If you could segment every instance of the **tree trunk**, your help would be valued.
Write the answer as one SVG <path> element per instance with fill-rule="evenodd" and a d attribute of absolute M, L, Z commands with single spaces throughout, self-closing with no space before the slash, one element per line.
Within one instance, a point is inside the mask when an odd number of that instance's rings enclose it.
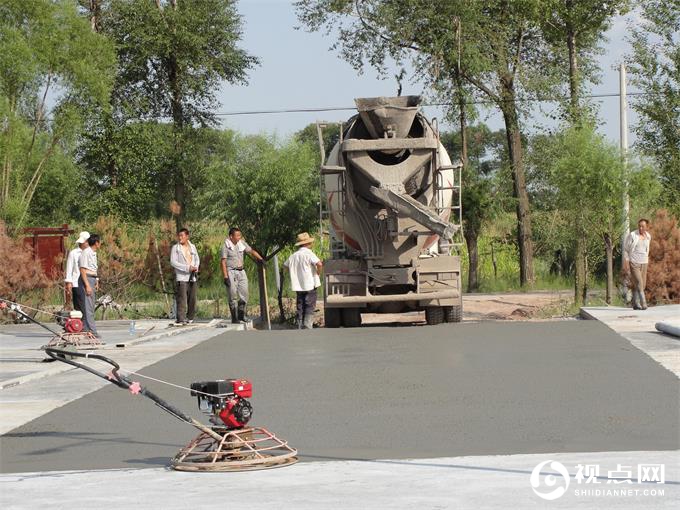
<path fill-rule="evenodd" d="M 171 106 L 173 122 L 174 142 L 174 167 L 172 172 L 174 185 L 174 199 L 177 204 L 179 209 L 175 217 L 177 229 L 184 228 L 186 213 L 186 191 L 185 182 L 181 159 L 181 141 L 184 135 L 184 121 L 181 89 L 178 64 L 176 58 L 172 57 L 169 60 L 169 71 L 168 75 L 171 86 Z"/>
<path fill-rule="evenodd" d="M 587 285 L 586 246 L 586 240 L 584 235 L 580 228 L 577 228 L 576 232 L 577 232 L 575 244 L 575 288 L 574 301 L 577 306 L 583 306 L 586 302 Z"/>
<path fill-rule="evenodd" d="M 606 286 L 606 303 L 611 304 L 614 285 L 613 268 L 613 244 L 611 236 L 607 233 L 604 236 L 605 247 L 606 251 L 606 271 L 607 275 Z"/>
<path fill-rule="evenodd" d="M 517 202 L 516 210 L 518 243 L 520 260 L 520 284 L 523 286 L 532 284 L 534 280 L 533 263 L 533 250 L 530 211 L 529 200 L 526 186 L 521 135 L 518 116 L 515 101 L 515 92 L 511 77 L 500 80 L 503 90 L 501 106 L 503 114 L 510 158 L 511 162 L 513 182 L 513 195 Z"/>
<path fill-rule="evenodd" d="M 479 289 L 478 276 L 478 232 L 472 228 L 467 228 L 464 232 L 468 253 L 469 264 L 468 277 L 468 285 L 467 292 L 474 292 Z"/>
<path fill-rule="evenodd" d="M 97 32 L 101 31 L 100 30 L 101 4 L 101 0 L 89 0 L 89 9 L 90 23 L 92 31 Z"/>

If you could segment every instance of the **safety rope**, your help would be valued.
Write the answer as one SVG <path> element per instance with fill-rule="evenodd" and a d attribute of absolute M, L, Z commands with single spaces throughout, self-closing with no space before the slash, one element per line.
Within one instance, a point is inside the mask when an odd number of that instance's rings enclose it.
<path fill-rule="evenodd" d="M 118 371 L 128 375 L 133 375 L 150 380 L 173 387 L 198 394 L 200 394 L 211 397 L 224 397 L 232 395 L 232 393 L 218 394 L 207 393 L 196 390 L 166 381 L 149 376 L 144 375 L 137 372 L 132 371 L 121 368 Z M 87 360 L 90 355 L 96 354 L 93 352 L 84 353 Z"/>
<path fill-rule="evenodd" d="M 59 315 L 54 313 L 32 307 L 22 304 L 14 302 L 4 298 L 0 298 L 0 301 L 3 301 L 19 307 L 23 309 L 23 308 L 43 313 L 54 316 L 54 317 L 58 317 Z"/>

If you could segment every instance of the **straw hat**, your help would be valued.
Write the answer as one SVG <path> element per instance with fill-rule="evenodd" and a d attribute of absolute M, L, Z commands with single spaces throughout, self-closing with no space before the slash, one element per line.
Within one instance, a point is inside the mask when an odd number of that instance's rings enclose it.
<path fill-rule="evenodd" d="M 294 246 L 299 246 L 309 244 L 313 242 L 314 238 L 310 236 L 307 232 L 304 232 L 297 235 L 297 241 Z"/>

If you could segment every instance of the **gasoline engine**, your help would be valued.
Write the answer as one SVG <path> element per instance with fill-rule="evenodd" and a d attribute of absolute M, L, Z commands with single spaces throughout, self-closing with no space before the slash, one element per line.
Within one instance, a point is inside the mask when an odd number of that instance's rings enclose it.
<path fill-rule="evenodd" d="M 252 398 L 252 383 L 244 379 L 228 379 L 213 381 L 191 383 L 191 396 L 197 396 L 199 410 L 210 416 L 209 420 L 213 425 L 220 426 L 224 425 L 229 429 L 237 429 L 242 428 L 251 420 L 253 409 L 247 398 Z"/>

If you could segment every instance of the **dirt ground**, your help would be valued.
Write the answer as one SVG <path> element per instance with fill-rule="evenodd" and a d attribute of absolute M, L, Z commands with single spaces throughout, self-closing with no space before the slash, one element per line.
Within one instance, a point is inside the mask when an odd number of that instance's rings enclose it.
<path fill-rule="evenodd" d="M 467 294 L 463 295 L 463 321 L 491 320 L 513 320 L 518 321 L 554 319 L 567 317 L 573 294 L 572 290 L 562 290 L 558 291 L 542 291 L 522 293 Z M 425 323 L 425 312 L 412 312 L 403 314 L 362 314 L 362 324 L 414 324 Z"/>

